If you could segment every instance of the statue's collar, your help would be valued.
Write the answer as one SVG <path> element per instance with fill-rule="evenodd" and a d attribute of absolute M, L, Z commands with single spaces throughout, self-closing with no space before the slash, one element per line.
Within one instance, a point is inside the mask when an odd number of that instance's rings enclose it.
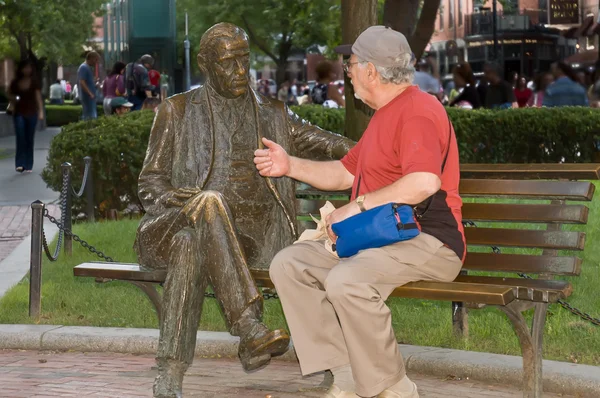
<path fill-rule="evenodd" d="M 191 103 L 196 104 L 204 104 L 206 101 L 208 96 L 211 95 L 212 98 L 220 98 L 219 94 L 216 93 L 210 86 L 205 84 L 194 90 L 191 97 Z M 250 87 L 249 95 L 257 104 L 262 105 L 268 105 L 269 101 L 260 95 L 254 90 Z"/>

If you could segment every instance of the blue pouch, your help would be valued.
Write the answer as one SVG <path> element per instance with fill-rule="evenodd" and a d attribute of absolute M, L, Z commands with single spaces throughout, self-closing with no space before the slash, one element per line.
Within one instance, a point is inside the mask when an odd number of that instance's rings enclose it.
<path fill-rule="evenodd" d="M 339 257 L 350 257 L 365 249 L 383 247 L 397 242 L 411 239 L 419 235 L 420 231 L 415 220 L 414 208 L 410 206 L 390 203 L 369 210 L 332 225 L 332 230 L 338 237 L 335 245 L 335 249 Z"/>

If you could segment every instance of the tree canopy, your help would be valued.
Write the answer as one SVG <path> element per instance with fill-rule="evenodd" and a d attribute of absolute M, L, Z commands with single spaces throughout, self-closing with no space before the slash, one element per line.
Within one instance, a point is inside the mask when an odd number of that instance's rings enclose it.
<path fill-rule="evenodd" d="M 340 0 L 224 0 L 217 2 L 210 0 L 179 0 L 177 4 L 177 17 L 179 37 L 183 38 L 185 13 L 189 13 L 189 36 L 193 52 L 197 51 L 201 35 L 212 25 L 219 22 L 231 22 L 241 27 L 248 33 L 251 45 L 273 61 L 278 67 L 277 79 L 279 83 L 285 80 L 285 66 L 294 49 L 304 49 L 313 45 L 326 45 L 333 37 L 340 36 Z"/>
<path fill-rule="evenodd" d="M 104 0 L 1 0 L 0 5 L 0 30 L 3 34 L 0 43 L 0 51 L 19 59 L 32 58 L 36 61 L 42 58 L 66 64 L 80 59 L 84 44 L 93 34 L 94 13 L 98 13 Z"/>

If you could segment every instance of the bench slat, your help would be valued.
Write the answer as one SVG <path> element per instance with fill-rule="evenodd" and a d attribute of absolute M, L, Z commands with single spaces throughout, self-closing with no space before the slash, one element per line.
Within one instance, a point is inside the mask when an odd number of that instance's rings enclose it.
<path fill-rule="evenodd" d="M 483 246 L 492 246 L 522 248 L 532 248 L 562 250 L 575 250 L 580 251 L 584 249 L 585 241 L 585 233 L 581 232 L 561 231 L 528 230 L 516 229 L 485 228 L 466 227 L 465 230 L 465 236 L 468 245 Z M 316 224 L 311 221 L 297 221 L 301 230 L 315 228 Z"/>
<path fill-rule="evenodd" d="M 504 222 L 549 223 L 583 224 L 587 223 L 589 210 L 585 205 L 555 205 L 533 204 L 513 204 L 491 203 L 464 203 L 462 209 L 463 220 L 480 221 Z M 298 202 L 298 216 L 307 216 L 311 214 L 319 219 L 319 210 L 328 200 L 310 200 L 300 199 Z M 337 208 L 345 205 L 348 201 L 336 200 L 329 201 Z"/>
<path fill-rule="evenodd" d="M 468 197 L 497 197 L 527 199 L 550 200 L 558 200 L 591 201 L 595 190 L 594 184 L 582 181 L 546 181 L 524 180 L 480 179 L 461 179 L 459 189 L 461 196 Z M 338 196 L 350 197 L 350 191 L 346 191 L 332 192 L 322 191 L 312 188 L 296 190 L 296 197 L 301 198 L 319 196 L 323 197 Z"/>
<path fill-rule="evenodd" d="M 429 282 L 421 281 L 410 283 L 395 290 L 392 296 L 397 297 L 430 299 L 434 300 L 474 302 L 491 305 L 505 305 L 514 300 L 515 294 L 512 288 L 496 285 L 456 282 Z M 147 270 L 142 268 L 137 264 L 92 262 L 78 265 L 74 269 L 74 275 L 84 277 L 97 277 L 111 279 L 162 283 L 166 275 L 166 271 Z M 251 270 L 252 274 L 259 286 L 266 287 L 273 287 L 266 270 Z"/>
<path fill-rule="evenodd" d="M 518 204 L 480 203 L 464 203 L 462 209 L 463 220 L 482 221 L 522 222 L 541 223 L 558 223 L 581 224 L 587 223 L 589 211 L 587 207 L 582 205 L 540 205 Z"/>
<path fill-rule="evenodd" d="M 465 232 L 466 241 L 468 245 L 487 246 L 514 247 L 523 248 L 534 248 L 564 250 L 583 250 L 585 242 L 585 233 L 581 232 L 561 231 L 518 230 L 514 229 L 486 228 L 482 228 L 466 227 Z"/>
<path fill-rule="evenodd" d="M 491 253 L 479 253 L 469 252 L 466 257 L 465 263 L 462 269 L 491 272 L 520 272 L 536 274 L 539 273 L 545 273 L 557 275 L 580 275 L 582 261 L 579 257 L 574 257 L 542 255 L 499 254 Z"/>
<path fill-rule="evenodd" d="M 462 179 L 460 183 L 459 191 L 461 196 L 468 197 L 501 197 L 527 199 L 525 198 L 536 199 L 570 200 L 579 201 L 591 201 L 594 193 L 595 187 L 592 183 L 588 182 L 552 181 L 537 181 L 495 180 Z"/>
<path fill-rule="evenodd" d="M 538 302 L 543 302 L 552 303 L 570 296 L 572 292 L 572 285 L 567 281 L 530 279 L 516 278 L 508 278 L 483 276 L 459 275 L 454 282 L 458 282 L 497 285 L 513 287 L 516 299 Z"/>
<path fill-rule="evenodd" d="M 454 282 L 442 282 L 421 281 L 417 282 L 413 282 L 395 289 L 391 296 L 394 297 L 424 299 L 446 301 L 454 301 L 473 302 L 490 305 L 506 305 L 515 299 L 515 294 L 512 287 L 504 286 L 472 283 Z M 264 270 L 251 270 L 253 276 L 258 285 L 262 287 L 273 288 L 274 286 L 269 278 L 268 271 Z"/>
<path fill-rule="evenodd" d="M 561 179 L 584 180 L 596 180 L 600 179 L 600 164 L 587 163 L 561 164 L 554 163 L 550 164 L 460 164 L 461 178 L 477 178 L 530 179 Z"/>
<path fill-rule="evenodd" d="M 165 281 L 166 275 L 166 270 L 159 270 L 145 269 L 138 264 L 130 263 L 89 262 L 74 267 L 74 275 L 84 277 L 94 277 L 132 281 L 150 282 L 161 283 Z"/>

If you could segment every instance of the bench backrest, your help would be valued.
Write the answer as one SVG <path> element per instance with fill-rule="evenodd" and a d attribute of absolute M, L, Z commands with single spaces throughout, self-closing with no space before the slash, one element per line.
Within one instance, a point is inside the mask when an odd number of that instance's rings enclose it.
<path fill-rule="evenodd" d="M 582 225 L 587 223 L 589 210 L 583 203 L 592 201 L 595 187 L 591 182 L 571 181 L 478 179 L 461 179 L 459 191 L 465 203 L 462 208 L 468 252 L 463 270 L 494 272 L 511 272 L 558 275 L 578 275 L 581 270 L 581 259 L 576 256 L 562 253 L 562 251 L 583 251 L 585 242 L 585 233 L 563 225 Z M 299 229 L 315 227 L 308 214 L 318 216 L 320 207 L 328 200 L 338 207 L 348 202 L 350 193 L 329 193 L 308 189 L 300 189 L 297 194 Z"/>

